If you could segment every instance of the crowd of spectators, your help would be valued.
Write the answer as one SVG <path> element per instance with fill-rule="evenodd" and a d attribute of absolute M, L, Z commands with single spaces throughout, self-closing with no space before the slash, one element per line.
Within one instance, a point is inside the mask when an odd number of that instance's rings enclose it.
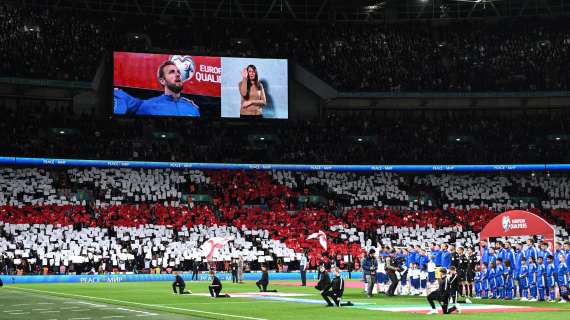
<path fill-rule="evenodd" d="M 0 13 L 0 75 L 5 76 L 24 77 L 59 80 L 75 80 L 90 81 L 94 76 L 99 63 L 104 54 L 110 48 L 114 33 L 112 18 L 106 19 L 54 11 L 46 9 L 27 9 L 0 4 Z"/>
<path fill-rule="evenodd" d="M 335 25 L 326 27 L 316 26 L 305 28 L 301 34 L 290 34 L 283 43 L 275 42 L 273 46 L 275 55 L 282 52 L 309 68 L 341 90 L 376 91 L 510 91 L 563 90 L 568 88 L 568 76 L 564 71 L 570 64 L 570 30 L 563 20 L 507 20 L 488 25 L 481 21 L 473 22 L 463 21 L 441 26 L 432 26 L 428 24 L 401 24 L 376 26 L 366 25 Z"/>
<path fill-rule="evenodd" d="M 89 115 L 75 115 L 71 110 L 40 108 L 3 108 L 0 100 L 0 129 L 4 137 L 0 142 L 0 153 L 5 156 L 17 156 L 160 161 L 285 163 L 344 164 L 418 164 L 435 163 L 444 164 L 511 163 L 569 163 L 570 155 L 566 152 L 569 138 L 567 125 L 570 113 L 558 110 L 528 114 L 521 112 L 506 116 L 500 111 L 413 112 L 403 111 L 374 117 L 364 114 L 351 116 L 334 114 L 320 121 L 289 121 L 244 125 L 221 121 L 196 121 L 185 119 L 111 119 Z M 263 141 L 255 138 L 264 135 L 269 137 Z M 55 127 L 65 129 L 63 134 Z"/>
<path fill-rule="evenodd" d="M 281 23 L 241 21 L 201 21 L 171 23 L 173 18 L 153 19 L 137 16 L 98 15 L 87 12 L 74 12 L 2 6 L 0 8 L 1 75 L 70 80 L 91 80 L 103 54 L 115 50 L 135 49 L 142 50 L 170 50 L 210 55 L 288 58 L 301 64 L 338 89 L 353 91 L 513 91 L 568 90 L 570 81 L 566 70 L 570 69 L 570 28 L 565 18 L 507 18 L 497 21 L 457 21 L 437 25 L 425 22 L 385 24 L 313 24 L 294 21 Z"/>
<path fill-rule="evenodd" d="M 491 175 L 421 175 L 330 173 L 296 173 L 292 172 L 164 170 L 106 169 L 50 169 L 3 168 L 0 172 L 0 238 L 4 238 L 2 258 L 11 262 L 33 257 L 35 269 L 51 259 L 74 260 L 64 251 L 56 257 L 46 256 L 46 251 L 37 247 L 62 246 L 82 259 L 92 259 L 99 255 L 106 260 L 108 270 L 148 269 L 151 263 L 156 267 L 181 268 L 184 260 L 198 259 L 198 245 L 212 235 L 238 237 L 226 252 L 215 257 L 221 261 L 234 258 L 238 248 L 254 270 L 259 267 L 259 257 L 271 257 L 271 265 L 285 261 L 289 270 L 296 268 L 300 252 L 308 251 L 311 268 L 323 261 L 341 260 L 349 253 L 357 264 L 364 249 L 379 246 L 404 246 L 446 242 L 472 246 L 477 244 L 477 233 L 500 212 L 515 208 L 527 209 L 556 225 L 559 236 L 567 237 L 569 205 L 550 206 L 542 200 L 569 199 L 570 183 L 564 176 L 536 177 L 514 174 L 499 177 Z M 396 184 L 401 192 L 386 193 L 374 188 L 369 195 L 377 197 L 383 204 L 366 205 L 358 195 L 345 193 L 344 186 L 361 185 L 365 181 L 385 184 L 389 191 Z M 317 241 L 307 240 L 308 235 L 323 230 L 328 238 L 328 250 L 323 250 Z M 433 200 L 409 201 L 419 187 Z M 533 203 L 511 202 L 514 197 L 523 195 L 534 197 Z M 470 201 L 463 201 L 456 189 L 456 185 L 464 185 Z M 306 202 L 300 199 L 309 196 L 326 197 L 320 200 Z M 159 240 L 159 244 L 141 247 L 139 239 L 145 242 Z M 212 200 L 206 201 L 192 198 L 197 194 L 208 195 Z M 99 237 L 110 243 L 97 246 Z M 50 268 L 57 270 L 61 264 L 51 263 Z M 108 249 L 116 253 L 110 258 L 105 253 Z M 355 201 L 345 201 L 347 196 Z M 388 205 L 394 199 L 401 200 Z M 131 258 L 120 257 L 133 254 Z"/>

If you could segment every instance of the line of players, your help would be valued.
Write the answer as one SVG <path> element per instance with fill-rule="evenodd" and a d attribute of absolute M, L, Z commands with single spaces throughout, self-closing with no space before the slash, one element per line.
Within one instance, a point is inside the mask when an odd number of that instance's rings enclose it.
<path fill-rule="evenodd" d="M 453 265 L 460 280 L 459 293 L 469 302 L 469 298 L 516 299 L 535 301 L 554 301 L 557 296 L 562 304 L 566 302 L 564 298 L 568 293 L 568 281 L 570 274 L 567 266 L 570 264 L 570 243 L 556 243 L 553 254 L 548 249 L 548 243 L 541 243 L 538 247 L 531 238 L 526 244 L 522 243 L 512 246 L 510 242 L 497 241 L 494 248 L 489 248 L 486 242 L 481 242 L 481 257 L 470 246 L 466 249 L 444 244 L 440 247 L 434 243 L 430 247 L 430 254 L 420 246 L 398 249 L 382 248 L 376 263 L 372 266 L 376 271 L 377 292 L 390 292 L 389 285 L 393 284 L 386 269 L 386 261 L 395 260 L 400 266 L 397 278 L 402 283 L 397 288 L 399 294 L 418 294 L 427 295 L 430 287 L 434 286 L 439 269 L 448 269 Z"/>
<path fill-rule="evenodd" d="M 482 262 L 480 268 L 476 273 L 475 286 L 480 298 L 501 299 L 517 299 L 535 301 L 547 301 L 554 302 L 556 297 L 560 297 L 560 303 L 566 303 L 568 294 L 568 280 L 570 276 L 568 265 L 570 261 L 570 243 L 566 242 L 563 247 L 561 243 L 555 243 L 554 253 L 550 251 L 548 243 L 544 242 L 537 246 L 531 238 L 525 243 L 518 243 L 513 248 L 510 242 L 497 242 L 495 248 L 488 248 L 485 242 L 481 242 L 482 252 Z"/>
<path fill-rule="evenodd" d="M 474 297 L 473 287 L 476 269 L 480 262 L 479 255 L 470 247 L 466 249 L 460 247 L 456 248 L 452 245 L 445 244 L 441 246 L 431 243 L 429 253 L 420 246 L 411 247 L 402 249 L 385 247 L 380 250 L 377 260 L 373 267 L 376 271 L 377 292 L 395 293 L 402 295 L 407 294 L 427 296 L 429 288 L 436 286 L 436 278 L 440 278 L 439 271 L 454 266 L 461 282 L 460 291 L 463 295 Z M 400 283 L 394 290 L 393 282 L 390 278 L 391 268 L 387 264 L 396 265 L 398 270 L 395 277 Z M 368 273 L 364 269 L 364 274 Z"/>

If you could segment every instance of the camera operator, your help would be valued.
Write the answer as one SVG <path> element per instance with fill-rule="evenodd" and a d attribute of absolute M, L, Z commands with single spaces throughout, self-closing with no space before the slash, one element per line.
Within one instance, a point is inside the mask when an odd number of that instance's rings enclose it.
<path fill-rule="evenodd" d="M 389 288 L 386 294 L 388 296 L 393 296 L 396 289 L 399 281 L 396 275 L 396 272 L 402 271 L 401 265 L 401 261 L 395 257 L 396 253 L 394 249 L 392 249 L 389 254 L 390 255 L 386 258 L 386 262 L 385 269 L 387 274 L 390 279 L 391 283 Z"/>

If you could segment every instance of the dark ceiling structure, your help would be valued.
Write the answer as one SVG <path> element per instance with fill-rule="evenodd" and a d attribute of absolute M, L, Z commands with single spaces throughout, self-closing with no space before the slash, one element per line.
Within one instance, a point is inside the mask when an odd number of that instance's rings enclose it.
<path fill-rule="evenodd" d="M 83 10 L 121 14 L 161 16 L 183 16 L 189 19 L 227 19 L 284 20 L 343 22 L 379 22 L 421 19 L 464 19 L 468 18 L 548 15 L 565 15 L 570 13 L 570 0 L 5 0 L 13 5 L 46 7 L 58 10 Z"/>

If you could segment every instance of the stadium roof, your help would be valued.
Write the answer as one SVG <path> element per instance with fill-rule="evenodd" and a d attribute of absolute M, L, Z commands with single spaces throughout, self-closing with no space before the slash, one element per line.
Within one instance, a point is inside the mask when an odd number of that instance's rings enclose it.
<path fill-rule="evenodd" d="M 344 21 L 376 22 L 415 19 L 460 19 L 474 17 L 498 17 L 528 15 L 557 15 L 570 13 L 570 0 L 158 0 L 157 0 L 8 0 L 8 2 L 19 5 L 118 13 L 150 15 L 168 15 L 185 16 L 191 19 L 244 19 L 265 20 Z"/>

